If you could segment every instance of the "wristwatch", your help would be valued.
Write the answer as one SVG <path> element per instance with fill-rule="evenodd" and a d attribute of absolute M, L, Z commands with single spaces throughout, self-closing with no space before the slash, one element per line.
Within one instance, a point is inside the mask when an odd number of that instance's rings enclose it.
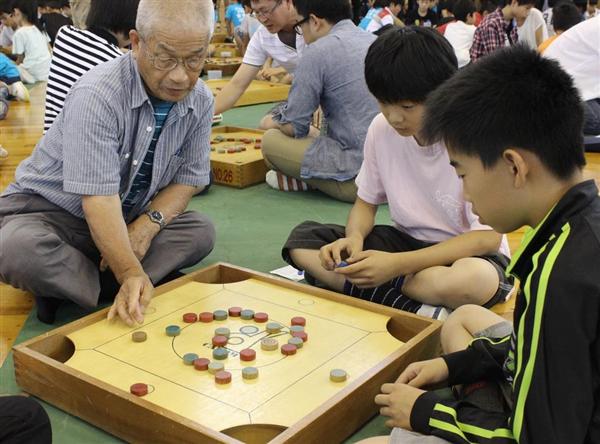
<path fill-rule="evenodd" d="M 159 225 L 162 230 L 166 225 L 166 222 L 164 217 L 162 213 L 160 211 L 156 210 L 148 209 L 145 214 L 149 217 L 150 221 L 155 223 Z"/>

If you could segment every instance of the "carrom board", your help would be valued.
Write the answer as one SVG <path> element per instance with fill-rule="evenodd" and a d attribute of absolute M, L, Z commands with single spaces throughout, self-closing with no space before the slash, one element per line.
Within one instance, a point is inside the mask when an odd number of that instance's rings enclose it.
<path fill-rule="evenodd" d="M 214 183 L 240 188 L 263 182 L 268 169 L 266 165 L 260 148 L 264 131 L 253 129 L 226 126 L 213 129 L 211 135 L 211 166 Z M 226 152 L 242 146 L 246 149 L 241 152 Z M 226 140 L 220 142 L 214 139 L 220 136 Z M 239 139 L 246 139 L 251 143 L 242 143 Z M 227 139 L 236 139 L 228 142 Z"/>
<path fill-rule="evenodd" d="M 242 62 L 242 57 L 231 57 L 227 58 L 221 57 L 213 57 L 211 58 L 207 58 L 205 62 L 204 69 L 205 71 L 212 70 L 217 70 L 221 71 L 223 76 L 227 77 L 229 76 L 233 76 L 238 69 Z"/>
<path fill-rule="evenodd" d="M 378 411 L 373 401 L 382 383 L 394 380 L 409 362 L 433 357 L 439 349 L 439 322 L 323 290 L 283 280 L 225 264 L 217 264 L 160 287 L 150 305 L 144 324 L 131 328 L 120 322 L 108 323 L 106 309 L 16 346 L 14 356 L 17 383 L 27 391 L 130 442 L 203 443 L 336 443 L 349 436 Z M 223 362 L 233 381 L 224 385 L 216 384 L 213 375 L 183 363 L 182 354 L 193 352 L 204 357 L 211 357 L 211 338 L 216 327 L 230 327 L 229 356 Z M 231 305 L 268 313 L 270 321 L 278 322 L 285 327 L 277 334 L 266 333 L 264 324 L 231 316 L 222 321 L 183 323 L 182 314 L 228 309 Z M 305 317 L 308 339 L 295 355 L 285 357 L 279 350 L 264 351 L 256 344 L 266 336 L 274 337 L 283 345 L 290 332 L 290 319 L 296 316 Z M 149 393 L 141 398 L 131 394 L 128 387 L 139 382 L 149 384 Z M 250 381 L 241 378 L 241 371 L 247 364 L 259 369 L 259 378 Z M 329 371 L 339 367 L 347 371 L 348 379 L 343 382 L 330 382 Z M 251 363 L 241 362 L 238 354 L 243 347 L 256 349 L 256 359 Z M 146 331 L 147 341 L 134 343 L 130 337 L 134 331 Z M 173 337 L 165 335 L 165 327 L 179 324 L 182 333 Z"/>
<path fill-rule="evenodd" d="M 235 43 L 215 43 L 210 50 L 210 57 L 240 57 L 240 52 Z"/>
<path fill-rule="evenodd" d="M 289 93 L 290 85 L 280 84 L 263 81 L 253 80 L 244 93 L 236 103 L 235 106 L 242 106 L 282 101 L 287 99 Z M 208 80 L 205 82 L 215 95 L 225 87 L 229 80 L 225 79 L 221 79 L 219 80 Z"/>

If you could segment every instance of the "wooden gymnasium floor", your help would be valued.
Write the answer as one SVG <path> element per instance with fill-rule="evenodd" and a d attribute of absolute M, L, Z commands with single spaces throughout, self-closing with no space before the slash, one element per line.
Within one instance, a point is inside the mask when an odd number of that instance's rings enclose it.
<path fill-rule="evenodd" d="M 216 248 L 202 266 L 219 261 L 225 261 L 262 271 L 268 271 L 283 265 L 279 255 L 279 249 L 293 225 L 307 219 L 344 223 L 350 205 L 330 200 L 317 193 L 285 193 L 274 191 L 263 184 L 243 190 L 217 186 L 206 196 L 194 199 L 191 206 L 207 213 L 213 218 L 219 234 Z M 15 167 L 29 155 L 42 133 L 45 84 L 37 84 L 31 91 L 31 104 L 12 102 L 8 118 L 0 123 L 0 142 L 10 153 L 8 158 L 0 161 L 0 190 L 5 188 L 13 179 Z M 0 365 L 3 363 L 30 313 L 33 302 L 29 294 L 0 283 Z M 225 114 L 224 124 L 249 127 L 256 127 L 260 118 L 271 105 L 267 104 L 235 109 Z M 588 154 L 589 173 L 600 176 L 600 154 Z M 522 231 L 509 234 L 509 241 L 512 251 L 518 246 Z M 497 308 L 499 312 L 511 319 L 512 303 Z M 389 212 L 383 208 L 378 215 L 378 223 L 389 221 Z M 267 255 L 256 256 L 255 251 L 266 251 Z M 269 238 L 264 238 L 264 233 L 270 233 Z M 62 322 L 71 320 L 67 316 Z"/>

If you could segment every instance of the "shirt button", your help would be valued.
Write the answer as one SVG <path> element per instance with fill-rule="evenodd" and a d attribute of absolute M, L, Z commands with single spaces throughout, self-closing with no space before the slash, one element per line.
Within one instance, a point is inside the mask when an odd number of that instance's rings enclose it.
<path fill-rule="evenodd" d="M 150 126 L 148 126 L 146 129 L 147 132 L 150 132 L 154 129 Z"/>
<path fill-rule="evenodd" d="M 136 160 L 134 160 L 133 163 L 134 166 L 138 164 L 138 161 Z"/>
<path fill-rule="evenodd" d="M 124 159 L 128 159 L 130 157 L 130 153 L 126 153 L 124 157 L 126 158 Z"/>

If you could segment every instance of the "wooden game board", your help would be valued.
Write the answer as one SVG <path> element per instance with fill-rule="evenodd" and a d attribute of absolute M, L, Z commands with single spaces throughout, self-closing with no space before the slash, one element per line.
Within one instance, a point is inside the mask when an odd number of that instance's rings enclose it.
<path fill-rule="evenodd" d="M 280 84 L 263 81 L 254 80 L 236 103 L 235 106 L 241 106 L 265 103 L 282 101 L 287 99 L 289 93 L 290 85 Z M 228 83 L 229 79 L 223 79 L 219 80 L 209 80 L 205 82 L 215 95 Z"/>
<path fill-rule="evenodd" d="M 393 380 L 409 362 L 432 357 L 438 352 L 440 323 L 386 307 L 224 264 L 216 264 L 160 287 L 148 310 L 144 325 L 130 328 L 120 322 L 108 324 L 106 309 L 16 346 L 14 356 L 17 383 L 25 390 L 128 441 L 182 443 L 280 443 L 339 442 L 354 432 L 378 410 L 372 400 L 382 383 Z M 305 316 L 308 340 L 296 355 L 284 357 L 279 351 L 265 352 L 258 348 L 256 361 L 250 364 L 259 368 L 259 379 L 248 382 L 239 376 L 243 363 L 234 355 L 242 347 L 256 346 L 257 337 L 264 337 L 264 324 L 232 318 L 207 324 L 182 322 L 183 313 L 225 309 L 235 305 L 269 313 L 270 318 L 288 326 L 291 316 Z M 233 375 L 232 383 L 218 386 L 211 375 L 184 364 L 180 355 L 193 351 L 202 356 L 210 356 L 210 339 L 216 326 L 227 326 L 234 332 L 241 332 L 243 327 L 256 327 L 259 332 L 231 333 L 238 338 L 229 346 L 233 353 L 223 362 Z M 129 387 L 138 381 L 150 384 L 151 392 L 143 398 L 130 394 Z M 329 380 L 329 370 L 342 367 L 350 374 L 347 382 L 335 383 Z M 179 324 L 183 332 L 174 338 L 165 335 L 165 326 Z M 130 339 L 134 330 L 145 330 L 148 340 L 137 344 Z"/>
<path fill-rule="evenodd" d="M 213 57 L 211 58 L 207 58 L 204 67 L 204 71 L 213 70 L 217 70 L 221 71 L 223 76 L 233 76 L 240 66 L 242 62 L 242 57 L 231 57 L 227 58 L 219 57 Z"/>
<path fill-rule="evenodd" d="M 241 54 L 235 43 L 216 43 L 213 45 L 211 45 L 210 52 L 210 57 L 239 57 Z"/>
<path fill-rule="evenodd" d="M 253 129 L 226 126 L 213 128 L 211 136 L 211 167 L 215 183 L 231 186 L 238 188 L 244 188 L 251 185 L 264 182 L 266 173 L 268 169 L 264 161 L 260 146 L 260 142 L 264 131 Z M 246 151 L 233 153 L 222 153 L 218 151 L 241 146 L 245 147 Z M 221 136 L 225 138 L 233 138 L 237 140 L 230 142 L 226 141 L 220 142 L 215 141 L 216 136 Z M 243 138 L 251 139 L 251 144 L 245 144 L 238 141 Z"/>

